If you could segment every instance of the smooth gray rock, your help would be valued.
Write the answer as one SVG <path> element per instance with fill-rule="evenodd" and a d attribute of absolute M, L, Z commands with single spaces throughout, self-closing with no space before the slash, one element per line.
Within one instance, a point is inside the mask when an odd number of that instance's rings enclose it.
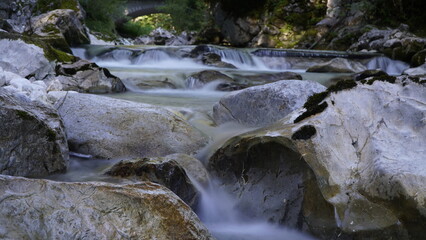
<path fill-rule="evenodd" d="M 296 110 L 270 126 L 232 138 L 213 155 L 209 162 L 210 169 L 223 180 L 224 186 L 238 198 L 238 205 L 251 214 L 287 224 L 296 224 L 296 228 L 304 228 L 322 239 L 331 239 L 336 231 L 341 232 L 341 238 L 386 239 L 394 237 L 401 239 L 421 239 L 426 233 L 423 227 L 426 222 L 426 166 L 424 161 L 426 154 L 423 146 L 426 141 L 426 113 L 424 109 L 426 101 L 426 88 L 406 77 L 398 77 L 395 84 L 379 81 L 370 84 L 359 84 L 352 89 L 334 92 L 324 99 L 328 106 L 321 112 L 314 114 L 295 124 L 294 120 L 306 110 Z M 273 188 L 273 186 L 286 183 L 285 187 Z M 289 218 L 298 215 L 299 221 Z M 308 165 L 312 173 L 305 169 Z M 255 199 L 251 204 L 248 199 Z M 313 172 L 315 179 L 310 177 Z M 308 164 L 301 164 L 299 160 Z"/>
<path fill-rule="evenodd" d="M 45 80 L 48 85 L 48 91 L 74 91 L 92 93 L 103 93 L 122 92 L 126 90 L 126 88 L 120 79 L 110 73 L 108 69 L 100 67 L 95 64 L 85 60 L 80 60 L 76 62 L 67 64 L 58 64 L 56 67 L 56 78 Z"/>
<path fill-rule="evenodd" d="M 200 162 L 185 154 L 173 154 L 165 157 L 143 158 L 138 158 L 119 162 L 113 166 L 105 173 L 106 175 L 139 181 L 149 181 L 160 184 L 168 188 L 178 196 L 186 203 L 194 209 L 197 207 L 200 198 L 200 194 L 193 184 L 186 172 L 186 168 L 179 163 L 190 159 L 191 163 L 184 165 L 189 168 L 192 163 L 196 164 Z M 178 160 L 182 158 L 184 160 Z M 201 169 L 206 170 L 202 168 L 198 168 Z"/>
<path fill-rule="evenodd" d="M 4 176 L 0 176 L 0 194 L 2 198 L 0 205 L 0 231 L 3 239 L 141 239 L 145 240 L 156 239 L 172 239 L 205 240 L 213 238 L 192 210 L 169 190 L 157 184 L 147 182 L 130 185 L 117 185 L 93 182 L 87 183 L 69 183 Z"/>
<path fill-rule="evenodd" d="M 342 58 L 335 58 L 327 62 L 323 63 L 322 63 L 312 66 L 307 69 L 307 72 L 326 72 L 345 73 L 354 73 L 361 72 L 367 70 L 365 66 L 361 63 Z"/>
<path fill-rule="evenodd" d="M 12 72 L 24 77 L 34 73 L 41 68 L 42 68 L 50 63 L 45 56 L 43 49 L 39 47 L 32 44 L 28 44 L 21 40 L 0 39 L 0 52 L 3 54 L 0 54 L 0 67 L 2 67 L 4 71 Z"/>
<path fill-rule="evenodd" d="M 319 83 L 311 81 L 289 80 L 285 80 L 260 86 L 252 87 L 243 90 L 232 92 L 221 99 L 213 108 L 213 118 L 217 124 L 222 124 L 231 121 L 235 121 L 248 126 L 265 126 L 274 122 L 284 117 L 291 112 L 303 106 L 309 96 L 315 93 L 324 91 L 326 88 Z"/>
<path fill-rule="evenodd" d="M 51 174 L 65 171 L 68 165 L 68 146 L 66 140 L 62 122 L 55 109 L 33 101 L 23 95 L 17 95 L 3 88 L 0 88 L 0 120 L 1 124 L 0 133 L 0 173 L 9 175 L 39 177 L 43 177 Z"/>
<path fill-rule="evenodd" d="M 56 103 L 57 108 L 60 115 L 64 120 L 66 132 L 70 147 L 72 151 L 95 156 L 101 158 L 147 157 L 163 156 L 168 154 L 177 153 L 192 153 L 202 147 L 206 142 L 206 138 L 199 131 L 188 124 L 181 118 L 162 108 L 146 104 L 138 103 L 94 95 L 84 94 L 80 94 L 73 92 L 68 92 L 68 94 Z"/>

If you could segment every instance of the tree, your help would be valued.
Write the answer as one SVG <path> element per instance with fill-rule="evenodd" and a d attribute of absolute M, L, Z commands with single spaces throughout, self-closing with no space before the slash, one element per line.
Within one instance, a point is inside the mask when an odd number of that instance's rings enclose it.
<path fill-rule="evenodd" d="M 178 31 L 182 31 L 186 30 L 193 31 L 197 31 L 201 29 L 205 25 L 207 17 L 207 6 L 205 2 L 201 0 L 166 0 L 165 6 L 159 8 L 166 13 L 170 14 L 172 19 L 173 25 Z"/>

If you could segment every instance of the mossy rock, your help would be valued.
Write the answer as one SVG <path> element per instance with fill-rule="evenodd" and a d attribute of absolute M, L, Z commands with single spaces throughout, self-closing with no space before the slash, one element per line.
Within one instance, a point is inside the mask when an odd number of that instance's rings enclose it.
<path fill-rule="evenodd" d="M 417 67 L 424 64 L 426 59 L 426 49 L 423 50 L 418 52 L 411 58 L 411 62 L 410 62 L 412 67 Z"/>
<path fill-rule="evenodd" d="M 74 62 L 77 58 L 70 53 L 72 53 L 70 48 L 63 38 L 54 38 L 31 36 L 10 33 L 4 32 L 0 32 L 0 39 L 22 40 L 28 44 L 32 44 L 37 46 L 43 49 L 45 56 L 49 61 L 68 62 Z"/>

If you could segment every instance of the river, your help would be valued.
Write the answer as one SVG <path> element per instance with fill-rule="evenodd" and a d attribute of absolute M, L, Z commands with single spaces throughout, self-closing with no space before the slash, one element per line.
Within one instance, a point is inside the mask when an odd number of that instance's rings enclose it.
<path fill-rule="evenodd" d="M 199 151 L 197 158 L 206 164 L 211 154 L 229 138 L 253 129 L 233 123 L 228 123 L 216 127 L 211 117 L 213 105 L 228 92 L 216 91 L 218 85 L 223 84 L 220 80 L 205 84 L 198 82 L 189 76 L 204 70 L 213 70 L 242 81 L 253 81 L 253 84 L 259 84 L 259 76 L 273 75 L 286 71 L 298 73 L 306 80 L 316 81 L 326 86 L 330 85 L 335 77 L 347 76 L 349 74 L 323 73 L 307 73 L 306 69 L 314 64 L 327 61 L 333 57 L 355 58 L 370 69 L 375 69 L 379 68 L 391 74 L 399 74 L 409 65 L 374 54 L 349 55 L 344 52 L 338 52 L 262 49 L 233 49 L 214 46 L 208 46 L 208 50 L 221 56 L 222 61 L 233 65 L 237 68 L 224 68 L 209 66 L 201 63 L 198 59 L 189 57 L 194 46 L 173 47 L 143 46 L 102 46 L 88 45 L 73 49 L 74 55 L 93 61 L 102 67 L 106 67 L 115 75 L 121 78 L 128 90 L 126 93 L 109 94 L 110 97 L 151 104 L 164 107 L 171 111 L 184 117 L 191 124 L 203 132 L 211 138 L 209 145 Z M 208 187 L 196 186 L 202 194 L 201 205 L 197 213 L 215 237 L 221 240 L 236 239 L 247 240 L 268 239 L 272 240 L 299 239 L 314 239 L 309 236 L 294 230 L 272 224 L 260 219 L 249 219 L 234 208 L 235 202 L 232 196 L 222 190 L 218 180 L 213 180 Z M 66 174 L 54 176 L 55 180 L 70 181 L 101 181 L 114 182 L 118 181 L 102 174 L 106 169 L 121 159 L 109 160 L 96 159 L 86 160 L 91 156 L 76 156 L 72 157 L 72 162 L 69 170 Z"/>

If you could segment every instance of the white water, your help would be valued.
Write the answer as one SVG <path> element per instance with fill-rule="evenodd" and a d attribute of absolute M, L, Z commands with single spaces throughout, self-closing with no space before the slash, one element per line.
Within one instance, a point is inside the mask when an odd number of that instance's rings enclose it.
<path fill-rule="evenodd" d="M 218 81 L 203 85 L 187 78 L 192 74 L 207 69 L 213 69 L 232 76 L 232 74 L 247 75 L 268 72 L 274 72 L 291 69 L 303 73 L 303 79 L 316 80 L 326 85 L 330 78 L 337 74 L 304 73 L 303 67 L 311 64 L 300 58 L 291 62 L 281 56 L 255 56 L 246 50 L 211 48 L 211 51 L 221 55 L 223 61 L 233 64 L 239 69 L 224 69 L 208 67 L 197 62 L 193 59 L 182 57 L 174 51 L 166 49 L 145 49 L 136 47 L 131 49 L 118 49 L 89 58 L 102 67 L 108 67 L 112 73 L 120 77 L 130 92 L 110 95 L 112 97 L 162 106 L 184 117 L 193 125 L 212 138 L 211 143 L 199 151 L 196 157 L 206 163 L 211 155 L 231 137 L 252 130 L 246 127 L 233 123 L 229 123 L 216 127 L 211 118 L 212 107 L 226 92 L 215 91 Z M 313 239 L 301 233 L 263 221 L 248 218 L 235 209 L 236 201 L 220 188 L 217 181 L 212 181 L 209 186 L 195 185 L 202 194 L 200 206 L 197 213 L 215 237 L 221 240 L 268 240 Z M 67 174 L 57 178 L 70 181 L 86 181 L 93 180 L 110 181 L 112 180 L 101 175 L 107 167 L 112 165 L 117 161 L 93 160 L 85 160 L 74 158 L 71 167 Z M 392 73 L 400 71 L 403 65 L 394 66 L 394 62 L 384 58 L 380 58 L 371 60 L 367 65 L 371 69 L 381 68 Z M 163 84 L 151 89 L 142 89 L 138 83 L 155 82 Z M 74 53 L 84 59 L 88 55 L 85 49 L 73 49 Z M 173 84 L 177 89 L 164 88 L 169 83 Z M 291 68 L 295 66 L 303 66 L 297 70 Z"/>

